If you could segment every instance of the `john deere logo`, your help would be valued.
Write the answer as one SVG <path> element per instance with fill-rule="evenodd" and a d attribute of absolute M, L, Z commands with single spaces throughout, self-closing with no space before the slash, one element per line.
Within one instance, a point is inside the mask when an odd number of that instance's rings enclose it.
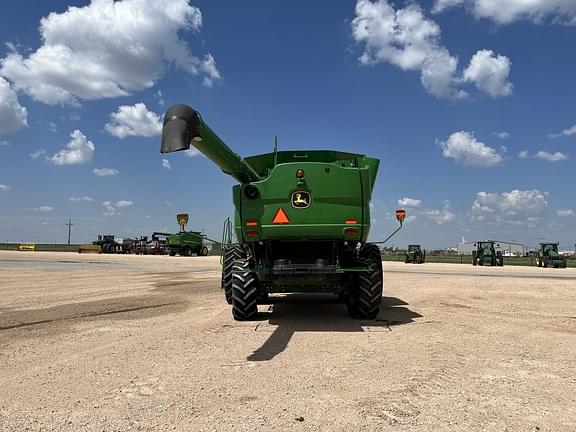
<path fill-rule="evenodd" d="M 311 200 L 309 192 L 303 191 L 292 192 L 292 199 L 291 197 L 292 206 L 295 208 L 306 208 L 310 206 L 310 202 Z"/>

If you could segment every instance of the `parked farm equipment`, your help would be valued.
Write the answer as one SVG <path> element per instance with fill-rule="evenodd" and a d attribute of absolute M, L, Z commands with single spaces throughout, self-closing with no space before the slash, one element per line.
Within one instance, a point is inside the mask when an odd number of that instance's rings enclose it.
<path fill-rule="evenodd" d="M 174 256 L 177 254 L 183 256 L 190 256 L 195 253 L 198 256 L 206 256 L 209 254 L 209 250 L 208 246 L 204 244 L 204 240 L 212 241 L 205 236 L 201 231 L 185 231 L 185 227 L 189 219 L 189 215 L 185 213 L 177 214 L 177 220 L 180 227 L 180 232 L 170 235 L 167 240 L 167 245 L 170 256 Z"/>
<path fill-rule="evenodd" d="M 498 266 L 502 267 L 504 265 L 502 251 L 496 251 L 495 245 L 497 247 L 501 246 L 493 241 L 486 240 L 488 241 L 481 241 L 476 243 L 477 250 L 472 252 L 472 263 L 475 267 L 476 265 L 483 266 Z"/>
<path fill-rule="evenodd" d="M 567 264 L 566 257 L 560 255 L 558 251 L 558 247 L 559 243 L 558 242 L 554 243 L 540 243 L 540 248 L 536 254 L 536 263 L 538 267 L 543 267 L 566 268 Z"/>
<path fill-rule="evenodd" d="M 412 263 L 421 264 L 425 262 L 426 251 L 422 249 L 420 245 L 416 245 L 412 244 L 414 245 L 409 245 L 405 257 L 405 263 Z"/>
<path fill-rule="evenodd" d="M 379 311 L 383 286 L 382 261 L 378 244 L 367 242 L 370 225 L 370 200 L 380 161 L 361 154 L 324 150 L 276 151 L 243 159 L 232 151 L 205 123 L 198 112 L 186 105 L 176 105 L 168 110 L 164 118 L 161 151 L 165 153 L 189 149 L 191 144 L 241 184 L 233 186 L 233 200 L 235 208 L 235 222 L 234 231 L 238 242 L 223 245 L 222 287 L 228 302 L 232 304 L 232 314 L 236 320 L 254 319 L 257 314 L 257 303 L 266 301 L 268 293 L 290 293 L 315 292 L 334 293 L 346 302 L 350 315 L 359 318 L 375 318 Z M 405 211 L 397 211 L 397 218 L 401 228 L 405 215 Z"/>

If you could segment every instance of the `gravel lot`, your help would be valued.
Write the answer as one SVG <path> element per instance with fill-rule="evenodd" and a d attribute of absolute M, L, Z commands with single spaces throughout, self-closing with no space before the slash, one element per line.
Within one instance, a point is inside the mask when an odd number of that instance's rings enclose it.
<path fill-rule="evenodd" d="M 348 318 L 345 307 L 324 296 L 278 296 L 270 306 L 261 306 L 257 322 L 235 322 L 219 288 L 220 270 L 218 257 L 114 256 L 0 251 L 0 431 L 165 431 L 576 431 L 576 269 L 502 268 L 475 268 L 470 265 L 385 263 L 385 294 L 382 311 L 375 321 L 359 321 Z"/>

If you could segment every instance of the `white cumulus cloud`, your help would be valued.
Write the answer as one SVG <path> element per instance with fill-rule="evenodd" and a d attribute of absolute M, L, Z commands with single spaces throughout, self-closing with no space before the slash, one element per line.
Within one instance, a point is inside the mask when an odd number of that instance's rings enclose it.
<path fill-rule="evenodd" d="M 0 76 L 0 134 L 9 134 L 28 126 L 27 121 L 27 112 L 26 108 L 20 105 L 16 93 L 7 81 Z"/>
<path fill-rule="evenodd" d="M 119 200 L 121 201 L 117 201 L 115 205 L 118 208 L 124 208 L 129 207 L 133 205 L 133 203 L 132 201 L 124 200 Z"/>
<path fill-rule="evenodd" d="M 9 186 L 4 184 L 0 184 L 0 191 L 7 191 L 11 189 L 11 186 Z"/>
<path fill-rule="evenodd" d="M 531 157 L 528 151 L 524 150 L 519 153 L 518 156 L 521 159 L 529 159 L 527 158 L 540 159 L 545 160 L 551 162 L 556 162 L 565 160 L 569 159 L 569 156 L 561 152 L 552 153 L 545 151 L 541 150 L 537 152 Z"/>
<path fill-rule="evenodd" d="M 106 201 L 102 202 L 103 207 L 105 208 L 105 212 L 103 214 L 106 216 L 116 216 L 121 214 L 117 210 L 121 208 L 126 208 L 132 206 L 133 202 L 132 201 L 124 200 L 119 200 L 121 201 L 114 202 L 110 201 Z"/>
<path fill-rule="evenodd" d="M 465 81 L 474 83 L 476 87 L 493 97 L 506 96 L 512 94 L 513 85 L 508 81 L 511 66 L 511 62 L 506 56 L 500 55 L 495 55 L 492 50 L 483 49 L 478 51 L 472 58 L 468 66 L 463 73 L 463 77 Z"/>
<path fill-rule="evenodd" d="M 491 79 L 484 75 L 485 65 L 476 79 L 461 77 L 458 73 L 458 58 L 450 54 L 447 48 L 440 44 L 440 27 L 433 20 L 426 18 L 420 6 L 411 2 L 403 9 L 396 9 L 386 0 L 358 0 L 356 6 L 356 15 L 352 22 L 352 34 L 357 43 L 364 43 L 364 51 L 360 59 L 361 63 L 367 65 L 382 63 L 390 63 L 404 70 L 420 72 L 421 83 L 429 93 L 439 98 L 460 99 L 467 96 L 466 92 L 458 87 L 468 81 L 472 82 L 483 91 L 493 90 L 503 72 L 498 66 L 506 62 L 509 70 L 510 63 L 506 56 L 492 56 L 489 62 L 490 69 L 499 73 L 499 78 Z M 499 96 L 505 96 L 506 92 L 500 92 Z M 478 51 L 474 59 L 482 51 Z"/>
<path fill-rule="evenodd" d="M 552 153 L 544 151 L 538 151 L 534 156 L 534 158 L 542 159 L 548 161 L 553 162 L 566 160 L 569 158 L 566 154 L 559 152 Z"/>
<path fill-rule="evenodd" d="M 49 104 L 76 104 L 82 99 L 86 100 L 125 96 L 132 92 L 152 87 L 170 65 L 177 66 L 192 75 L 200 75 L 206 78 L 205 84 L 209 85 L 220 78 L 213 57 L 209 54 L 203 57 L 193 55 L 186 41 L 179 36 L 186 31 L 198 32 L 202 25 L 202 16 L 199 9 L 190 5 L 188 0 L 93 0 L 90 4 L 82 7 L 71 6 L 62 13 L 53 12 L 41 19 L 39 28 L 43 45 L 29 55 L 17 52 L 12 44 L 12 50 L 0 63 L 0 74 L 10 80 L 16 89 L 25 92 L 34 99 Z"/>
<path fill-rule="evenodd" d="M 450 206 L 447 201 L 444 205 L 443 209 L 437 209 L 426 211 L 425 215 L 440 225 L 451 222 L 456 218 L 456 215 L 450 211 Z"/>
<path fill-rule="evenodd" d="M 92 202 L 93 200 L 91 197 L 87 196 L 81 196 L 79 197 L 73 196 L 69 198 L 69 201 L 74 203 L 81 202 Z"/>
<path fill-rule="evenodd" d="M 39 149 L 31 153 L 30 154 L 31 159 L 36 160 L 43 156 L 47 153 L 46 150 L 42 149 Z"/>
<path fill-rule="evenodd" d="M 105 177 L 106 176 L 114 176 L 118 174 L 120 172 L 116 169 L 106 168 L 95 168 L 94 170 L 93 168 L 93 173 L 97 176 Z"/>
<path fill-rule="evenodd" d="M 192 147 L 190 149 L 183 151 L 184 154 L 189 157 L 194 157 L 200 155 L 200 153 L 196 148 Z"/>
<path fill-rule="evenodd" d="M 51 206 L 41 206 L 39 207 L 27 209 L 36 212 L 49 212 L 53 211 L 54 208 Z"/>
<path fill-rule="evenodd" d="M 490 167 L 497 165 L 502 162 L 503 158 L 496 150 L 477 140 L 472 132 L 460 131 L 450 135 L 446 141 L 440 141 L 440 145 L 442 149 L 443 156 L 447 158 L 453 158 L 459 164 L 465 166 Z"/>
<path fill-rule="evenodd" d="M 484 220 L 496 222 L 507 222 L 513 224 L 521 224 L 527 222 L 534 222 L 544 215 L 548 206 L 547 198 L 548 192 L 537 190 L 516 190 L 500 193 L 486 192 L 478 192 L 471 209 L 471 215 L 473 220 Z"/>
<path fill-rule="evenodd" d="M 494 135 L 499 138 L 502 139 L 506 139 L 510 138 L 510 133 L 504 131 L 500 131 L 498 132 L 494 132 Z"/>
<path fill-rule="evenodd" d="M 557 216 L 561 217 L 565 217 L 576 216 L 576 212 L 574 210 L 570 209 L 558 209 L 556 212 Z"/>
<path fill-rule="evenodd" d="M 95 150 L 95 145 L 89 140 L 86 137 L 83 133 L 78 130 L 74 130 L 70 135 L 71 139 L 66 146 L 66 148 L 61 150 L 51 157 L 47 159 L 57 165 L 83 164 L 91 160 Z"/>
<path fill-rule="evenodd" d="M 564 136 L 572 136 L 576 135 L 576 125 L 573 125 L 572 127 L 564 129 L 559 133 L 550 134 L 549 137 L 552 138 L 556 138 Z"/>
<path fill-rule="evenodd" d="M 162 167 L 169 170 L 171 169 L 171 165 L 169 160 L 165 159 L 162 159 Z"/>
<path fill-rule="evenodd" d="M 111 121 L 105 125 L 106 131 L 112 135 L 122 139 L 131 136 L 153 137 L 161 135 L 162 126 L 162 122 L 159 116 L 153 112 L 149 111 L 144 103 L 137 103 L 132 106 L 120 106 L 117 111 L 110 115 Z"/>
<path fill-rule="evenodd" d="M 529 20 L 538 23 L 548 20 L 556 23 L 576 25 L 576 3 L 571 0 L 436 0 L 433 9 L 434 12 L 438 13 L 455 6 L 465 6 L 476 17 L 490 19 L 500 24 L 507 24 L 519 20 Z"/>
<path fill-rule="evenodd" d="M 418 199 L 408 198 L 409 197 L 404 197 L 398 200 L 398 204 L 401 206 L 408 207 L 420 207 L 422 201 Z"/>

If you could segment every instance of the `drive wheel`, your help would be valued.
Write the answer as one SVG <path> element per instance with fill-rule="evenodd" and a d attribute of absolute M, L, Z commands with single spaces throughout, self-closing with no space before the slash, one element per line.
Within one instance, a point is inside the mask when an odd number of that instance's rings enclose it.
<path fill-rule="evenodd" d="M 176 250 L 170 249 L 169 251 L 169 255 L 172 256 L 176 256 Z"/>
<path fill-rule="evenodd" d="M 547 268 L 548 266 L 548 259 L 545 257 L 543 257 L 542 260 L 542 267 Z"/>
<path fill-rule="evenodd" d="M 232 278 L 232 312 L 234 319 L 240 321 L 249 320 L 255 318 L 258 312 L 257 303 L 258 298 L 257 283 L 257 277 L 255 273 L 251 271 L 251 259 L 239 259 L 234 262 Z"/>
<path fill-rule="evenodd" d="M 224 291 L 225 297 L 228 304 L 232 305 L 232 280 L 234 261 L 247 257 L 240 245 L 232 245 L 225 249 L 224 254 L 224 259 L 222 269 L 221 287 Z"/>
<path fill-rule="evenodd" d="M 352 291 L 348 303 L 349 312 L 354 318 L 365 319 L 373 319 L 378 315 L 382 298 L 383 290 L 383 275 L 381 255 L 378 246 L 371 244 L 366 244 L 360 249 L 358 263 L 362 267 L 368 267 L 369 271 L 358 273 L 356 281 L 356 286 Z"/>
<path fill-rule="evenodd" d="M 199 254 L 197 255 L 203 256 L 207 256 L 209 252 L 207 247 L 206 246 L 202 246 L 200 249 Z"/>
<path fill-rule="evenodd" d="M 477 260 L 477 256 L 475 251 L 473 251 L 472 254 L 472 262 L 473 266 L 476 266 L 478 264 Z"/>

